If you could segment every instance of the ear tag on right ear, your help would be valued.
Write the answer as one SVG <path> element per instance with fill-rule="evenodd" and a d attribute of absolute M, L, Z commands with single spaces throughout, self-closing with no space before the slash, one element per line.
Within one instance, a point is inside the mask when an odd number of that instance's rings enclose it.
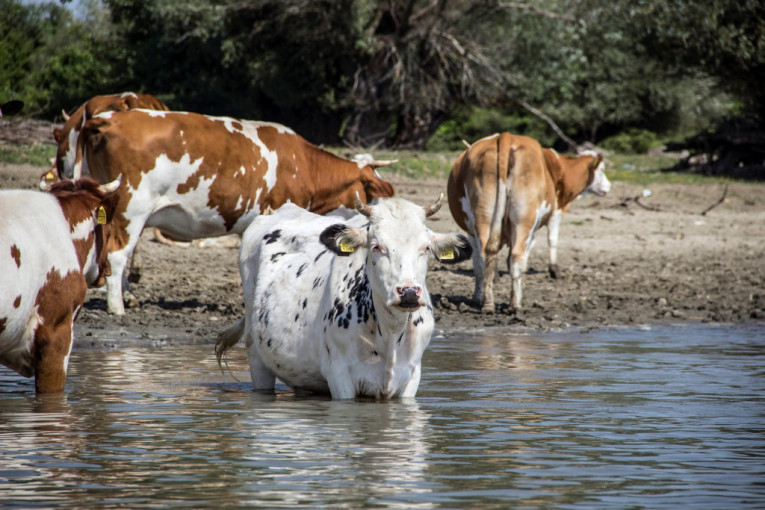
<path fill-rule="evenodd" d="M 355 251 L 355 250 L 354 246 L 350 243 L 346 241 L 341 241 L 339 244 L 340 251 L 344 253 L 351 253 Z"/>
<path fill-rule="evenodd" d="M 103 206 L 99 206 L 97 213 L 97 223 L 101 225 L 105 225 L 107 222 L 107 217 L 105 209 Z"/>
<path fill-rule="evenodd" d="M 440 252 L 439 257 L 440 260 L 454 260 L 455 258 L 455 254 L 452 248 L 447 248 Z"/>

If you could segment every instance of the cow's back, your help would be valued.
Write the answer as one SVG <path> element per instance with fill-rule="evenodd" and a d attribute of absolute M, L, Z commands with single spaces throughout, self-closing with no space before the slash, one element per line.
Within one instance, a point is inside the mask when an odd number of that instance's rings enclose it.
<path fill-rule="evenodd" d="M 35 327 L 39 322 L 40 305 L 38 294 L 48 280 L 61 281 L 68 275 L 76 280 L 84 299 L 85 285 L 69 232 L 70 228 L 54 196 L 44 193 L 31 191 L 14 190 L 0 192 L 0 362 L 26 376 L 32 376 L 29 353 Z"/>
<path fill-rule="evenodd" d="M 57 149 L 56 164 L 59 177 L 72 178 L 75 165 L 79 158 L 76 154 L 80 132 L 86 121 L 100 113 L 108 111 L 126 111 L 132 109 L 142 108 L 161 111 L 169 111 L 168 107 L 157 98 L 150 94 L 138 94 L 130 92 L 125 93 L 95 96 L 84 103 L 68 118 L 61 130 L 54 130 L 54 136 L 58 145 Z"/>

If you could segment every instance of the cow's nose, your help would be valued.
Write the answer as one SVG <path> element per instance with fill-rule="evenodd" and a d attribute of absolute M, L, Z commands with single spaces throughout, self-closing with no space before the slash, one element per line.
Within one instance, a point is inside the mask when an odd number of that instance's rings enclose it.
<path fill-rule="evenodd" d="M 396 287 L 396 292 L 399 297 L 399 305 L 401 306 L 408 307 L 419 306 L 419 298 L 422 293 L 422 287 L 418 286 L 409 285 L 407 286 L 400 286 Z"/>

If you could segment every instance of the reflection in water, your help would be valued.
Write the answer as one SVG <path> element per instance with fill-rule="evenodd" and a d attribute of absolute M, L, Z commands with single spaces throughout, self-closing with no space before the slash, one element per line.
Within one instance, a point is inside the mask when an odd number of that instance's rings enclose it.
<path fill-rule="evenodd" d="M 251 393 L 245 350 L 232 353 L 231 374 L 220 375 L 211 346 L 74 351 L 66 394 L 35 397 L 33 384 L 9 371 L 0 371 L 0 496 L 4 506 L 86 506 L 129 507 L 177 505 L 203 507 L 258 505 L 266 507 L 395 506 L 406 508 L 497 506 L 615 508 L 638 506 L 653 508 L 758 508 L 765 504 L 765 370 L 765 328 L 698 328 L 603 331 L 585 334 L 516 335 L 497 329 L 436 337 L 424 358 L 422 383 L 416 400 L 377 403 L 297 397 L 284 386 L 275 394 Z"/>

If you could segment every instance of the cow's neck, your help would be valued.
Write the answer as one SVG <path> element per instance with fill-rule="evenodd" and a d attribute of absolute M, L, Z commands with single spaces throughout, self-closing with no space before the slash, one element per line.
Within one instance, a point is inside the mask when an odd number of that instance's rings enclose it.
<path fill-rule="evenodd" d="M 586 165 L 569 164 L 566 168 L 558 161 L 556 165 L 548 165 L 548 171 L 554 185 L 558 208 L 562 208 L 574 200 L 577 196 L 583 192 L 587 185 L 588 181 L 588 170 Z"/>
<path fill-rule="evenodd" d="M 415 327 L 414 323 L 420 317 L 421 311 L 407 312 L 392 309 L 386 306 L 376 308 L 376 314 L 378 322 L 378 327 L 376 333 L 375 343 L 378 349 L 385 352 L 385 357 L 391 362 L 396 362 L 400 361 L 399 354 L 404 353 L 409 357 L 416 346 L 411 345 L 412 334 Z M 382 299 L 375 299 L 375 302 L 386 302 Z"/>

